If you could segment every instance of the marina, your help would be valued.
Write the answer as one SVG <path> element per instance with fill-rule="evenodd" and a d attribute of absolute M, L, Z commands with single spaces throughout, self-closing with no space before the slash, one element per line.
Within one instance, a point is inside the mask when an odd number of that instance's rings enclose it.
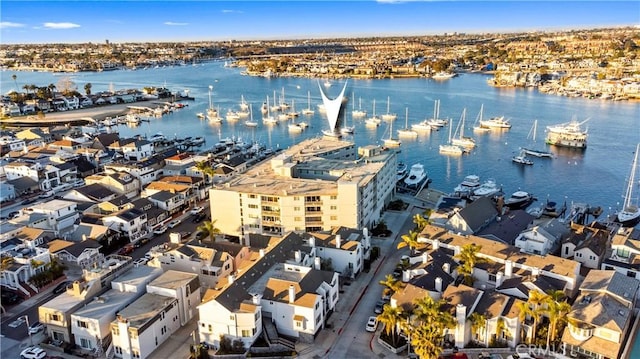
<path fill-rule="evenodd" d="M 363 108 L 375 109 L 374 101 L 386 103 L 390 95 L 400 100 L 390 102 L 389 114 L 409 109 L 413 116 L 403 125 L 413 129 L 419 118 L 445 119 L 459 116 L 464 108 L 484 108 L 498 109 L 512 121 L 510 131 L 490 131 L 475 139 L 477 146 L 463 156 L 444 156 L 439 154 L 439 146 L 446 145 L 451 121 L 441 127 L 442 131 L 419 131 L 416 137 L 403 137 L 397 160 L 408 164 L 421 163 L 429 174 L 430 187 L 443 190 L 454 188 L 469 173 L 476 173 L 482 178 L 496 178 L 497 183 L 507 194 L 523 187 L 539 196 L 601 205 L 609 215 L 615 213 L 622 205 L 620 189 L 627 179 L 630 159 L 640 136 L 640 128 L 634 125 L 634 120 L 640 117 L 640 106 L 633 102 L 618 102 L 551 96 L 529 88 L 506 89 L 487 86 L 487 75 L 463 73 L 446 81 L 431 81 L 427 79 L 375 80 L 350 80 L 347 93 L 358 95 L 354 106 L 352 97 L 343 106 L 343 110 Z M 161 80 L 170 89 L 189 89 L 189 94 L 195 99 L 188 107 L 136 124 L 122 124 L 112 127 L 123 136 L 145 135 L 149 138 L 159 132 L 170 138 L 183 138 L 197 134 L 205 140 L 204 149 L 217 142 L 219 138 L 234 137 L 262 143 L 269 149 L 286 148 L 306 138 L 320 136 L 327 127 L 326 115 L 319 111 L 304 117 L 308 127 L 304 132 L 287 131 L 290 119 L 276 122 L 288 122 L 280 124 L 262 120 L 261 112 L 267 109 L 270 117 L 282 114 L 274 93 L 287 91 L 287 105 L 293 101 L 310 109 L 322 104 L 316 80 L 300 78 L 265 78 L 240 75 L 241 68 L 225 68 L 223 62 L 212 62 L 197 66 L 169 67 L 139 71 L 124 70 L 92 73 L 61 74 L 38 72 L 18 72 L 19 82 L 40 84 L 57 82 L 60 76 L 69 76 L 81 89 L 85 83 L 92 83 L 94 91 L 105 91 L 112 84 L 117 88 L 142 88 Z M 562 123 L 563 116 L 589 117 L 589 148 L 584 150 L 548 145 L 540 141 L 534 146 L 528 136 L 534 119 L 543 129 Z M 354 141 L 358 147 L 373 144 L 383 145 L 383 138 L 389 138 L 388 126 L 366 126 L 364 118 L 353 116 L 347 120 L 355 130 L 352 135 L 343 131 L 343 139 Z M 244 121 L 211 121 L 204 119 L 210 110 L 225 114 L 228 108 L 237 109 L 240 98 L 262 110 L 254 115 L 255 128 L 246 126 Z M 555 160 L 535 160 L 532 166 L 514 166 L 511 158 L 520 153 L 522 147 L 550 153 Z M 322 87 L 333 98 L 342 87 L 339 80 L 334 80 L 331 87 Z M 11 84 L 12 72 L 2 71 L 2 83 Z M 340 116 L 337 127 L 338 135 L 346 120 L 346 116 Z M 434 116 L 434 102 L 438 108 Z"/>

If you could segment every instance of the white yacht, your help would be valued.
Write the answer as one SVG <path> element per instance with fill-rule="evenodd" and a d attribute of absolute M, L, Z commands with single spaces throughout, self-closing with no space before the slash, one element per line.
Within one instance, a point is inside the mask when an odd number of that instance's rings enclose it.
<path fill-rule="evenodd" d="M 407 165 L 403 162 L 399 162 L 397 165 L 397 181 L 401 181 L 402 180 L 406 177 L 408 173 L 408 169 Z"/>
<path fill-rule="evenodd" d="M 531 160 L 527 158 L 525 150 L 521 150 L 519 155 L 513 156 L 512 159 L 513 162 L 516 163 L 524 165 L 531 165 L 535 164 Z"/>
<path fill-rule="evenodd" d="M 480 120 L 480 126 L 484 127 L 485 128 L 493 128 L 508 129 L 512 126 L 508 119 L 505 119 L 504 115 L 499 117 L 493 117 L 487 120 Z"/>
<path fill-rule="evenodd" d="M 528 206 L 532 203 L 534 199 L 532 195 L 528 192 L 519 190 L 513 193 L 509 198 L 505 199 L 504 204 L 508 207 L 512 209 L 520 209 L 524 208 Z"/>
<path fill-rule="evenodd" d="M 427 174 L 425 170 L 423 164 L 417 163 L 412 165 L 408 175 L 404 179 L 404 184 L 409 187 L 416 188 L 420 186 L 427 178 Z"/>
<path fill-rule="evenodd" d="M 385 121 L 393 121 L 397 119 L 397 114 L 393 113 L 390 112 L 390 97 L 388 97 L 387 106 L 387 113 L 382 115 L 382 119 Z"/>
<path fill-rule="evenodd" d="M 488 179 L 474 190 L 470 198 L 474 200 L 481 197 L 492 197 L 500 193 L 501 189 L 496 182 L 495 179 Z"/>
<path fill-rule="evenodd" d="M 405 125 L 405 127 L 401 129 L 397 130 L 399 138 L 400 137 L 406 137 L 404 138 L 413 137 L 417 137 L 418 133 L 414 130 L 408 126 L 408 108 L 406 108 Z"/>
<path fill-rule="evenodd" d="M 481 186 L 480 179 L 478 175 L 473 174 L 471 175 L 467 175 L 459 185 L 454 188 L 454 194 L 463 197 L 469 196 L 473 194 L 475 190 L 476 190 Z"/>
<path fill-rule="evenodd" d="M 366 126 L 372 127 L 376 127 L 380 124 L 382 120 L 381 121 L 380 117 L 376 116 L 375 109 L 375 98 L 373 101 L 373 110 L 372 117 L 367 118 L 365 121 Z"/>

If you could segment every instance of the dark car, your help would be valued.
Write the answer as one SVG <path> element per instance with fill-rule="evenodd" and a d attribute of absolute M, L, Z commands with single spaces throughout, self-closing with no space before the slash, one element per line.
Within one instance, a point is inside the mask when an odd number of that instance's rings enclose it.
<path fill-rule="evenodd" d="M 195 215 L 192 220 L 193 223 L 198 223 L 205 219 L 206 218 L 206 214 L 202 213 L 198 213 L 200 214 Z"/>
<path fill-rule="evenodd" d="M 11 292 L 2 292 L 1 299 L 3 304 L 9 304 L 7 305 L 15 304 L 19 302 L 21 298 L 16 294 Z"/>
<path fill-rule="evenodd" d="M 21 213 L 18 211 L 13 211 L 8 214 L 8 218 L 11 219 L 16 217 Z"/>
<path fill-rule="evenodd" d="M 24 200 L 21 204 L 23 205 L 27 205 L 35 203 L 37 200 L 33 198 L 32 199 L 28 199 Z"/>
<path fill-rule="evenodd" d="M 53 292 L 54 294 L 58 294 L 62 293 L 66 291 L 67 286 L 68 286 L 72 283 L 69 281 L 65 281 L 60 283 L 54 288 Z"/>
<path fill-rule="evenodd" d="M 197 232 L 195 236 L 195 239 L 198 240 L 203 239 L 207 236 L 205 232 Z"/>

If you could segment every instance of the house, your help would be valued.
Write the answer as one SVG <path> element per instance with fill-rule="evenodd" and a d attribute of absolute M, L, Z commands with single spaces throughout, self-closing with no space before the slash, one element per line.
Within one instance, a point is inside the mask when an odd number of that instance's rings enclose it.
<path fill-rule="evenodd" d="M 145 198 L 140 198 L 130 203 L 134 206 L 133 207 L 143 211 L 147 214 L 147 226 L 150 228 L 154 228 L 160 223 L 164 222 L 169 217 L 168 212 L 157 206 L 152 202 Z"/>
<path fill-rule="evenodd" d="M 492 347 L 498 345 L 505 345 L 510 348 L 515 348 L 521 341 L 520 334 L 523 323 L 519 320 L 520 311 L 518 305 L 522 300 L 504 295 L 495 291 L 487 290 L 482 296 L 476 306 L 474 312 L 484 316 L 486 322 L 484 326 L 479 326 L 474 333 L 472 323 L 468 323 L 471 330 L 471 340 L 486 347 Z"/>
<path fill-rule="evenodd" d="M 562 336 L 562 342 L 565 347 L 565 355 L 577 356 L 578 354 L 588 358 L 619 358 L 629 336 L 629 329 L 633 321 L 640 283 L 637 279 L 628 277 L 615 271 L 599 270 L 590 270 L 580 288 L 580 293 L 576 299 L 568 316 L 568 323 Z"/>
<path fill-rule="evenodd" d="M 165 176 L 159 179 L 159 182 L 162 182 L 179 185 L 185 185 L 190 187 L 192 195 L 199 201 L 204 199 L 208 196 L 208 192 L 205 186 L 204 179 L 197 177 L 185 175 L 176 176 Z"/>
<path fill-rule="evenodd" d="M 155 180 L 163 174 L 163 161 L 155 156 L 146 160 L 122 163 L 124 162 L 112 162 L 104 165 L 104 169 L 106 173 L 121 172 L 126 172 L 137 178 L 140 183 L 140 186 L 143 187 Z"/>
<path fill-rule="evenodd" d="M 80 242 L 73 242 L 57 239 L 48 243 L 50 253 L 62 263 L 71 266 L 82 269 L 90 269 L 98 264 L 103 262 L 105 256 L 99 251 L 102 246 L 98 241 L 91 239 L 87 239 Z"/>
<path fill-rule="evenodd" d="M 526 230 L 520 233 L 514 241 L 514 245 L 519 248 L 524 252 L 532 254 L 545 255 L 555 252 L 560 246 L 562 241 L 562 237 L 568 233 L 568 227 L 557 219 L 553 219 L 543 224 L 537 225 Z"/>
<path fill-rule="evenodd" d="M 71 315 L 71 330 L 76 345 L 85 350 L 95 350 L 99 348 L 105 353 L 112 352 L 111 324 L 116 318 L 117 313 L 143 295 L 147 284 L 163 273 L 160 269 L 146 266 L 133 267 L 116 279 L 111 282 L 111 289 L 99 295 Z"/>
<path fill-rule="evenodd" d="M 484 292 L 481 290 L 467 286 L 462 283 L 457 286 L 451 285 L 447 287 L 442 295 L 442 299 L 446 302 L 442 308 L 443 311 L 449 311 L 455 319 L 456 324 L 454 329 L 447 329 L 445 336 L 445 340 L 453 344 L 459 348 L 464 348 L 471 338 L 471 329 L 468 323 L 469 317 L 474 311 Z"/>
<path fill-rule="evenodd" d="M 463 234 L 475 234 L 485 228 L 494 221 L 495 221 L 499 213 L 490 198 L 486 197 L 481 197 L 460 210 L 454 212 L 447 222 L 445 227 L 456 233 Z"/>
<path fill-rule="evenodd" d="M 153 251 L 157 259 L 149 265 L 159 265 L 162 269 L 166 271 L 170 270 L 195 273 L 198 274 L 203 288 L 217 288 L 220 280 L 233 273 L 238 268 L 234 266 L 234 258 L 226 252 L 213 249 L 209 241 L 196 241 L 194 240 L 183 245 L 175 243 L 166 243 L 163 247 Z"/>
<path fill-rule="evenodd" d="M 308 246 L 313 249 L 315 255 L 325 261 L 330 261 L 333 268 L 344 277 L 355 278 L 362 271 L 365 259 L 369 258 L 370 245 L 371 238 L 368 231 L 359 231 L 342 227 L 335 227 L 331 231 L 317 232 L 309 233 Z"/>
<path fill-rule="evenodd" d="M 265 246 L 250 260 L 256 263 L 249 266 L 236 278 L 235 274 L 228 277 L 226 281 L 220 283 L 220 287 L 207 290 L 199 307 L 200 319 L 198 323 L 200 340 L 218 347 L 221 335 L 233 340 L 241 340 L 247 348 L 255 341 L 262 332 L 263 326 L 267 326 L 266 335 L 270 335 L 270 340 L 276 340 L 279 333 L 306 341 L 312 341 L 314 337 L 325 324 L 327 314 L 334 309 L 339 298 L 338 287 L 339 278 L 337 273 L 319 270 L 319 261 L 313 261 L 315 269 L 291 262 L 291 254 L 304 243 L 302 236 L 291 231 L 281 238 L 256 235 L 255 241 L 269 242 L 270 246 Z"/>
<path fill-rule="evenodd" d="M 197 273 L 184 272 L 180 271 L 168 270 L 147 285 L 147 293 L 151 293 L 177 299 L 178 315 L 181 327 L 185 325 L 196 315 L 197 307 L 200 303 L 201 299 L 200 284 L 199 277 Z"/>
<path fill-rule="evenodd" d="M 27 297 L 37 293 L 37 289 L 29 284 L 29 279 L 33 276 L 44 271 L 47 264 L 51 262 L 49 249 L 40 246 L 47 238 L 51 233 L 38 229 L 23 227 L 17 227 L 13 231 L 7 225 L 3 225 L 0 229 L 8 235 L 0 243 L 0 257 L 3 267 L 0 273 L 0 284 L 15 289 Z"/>
<path fill-rule="evenodd" d="M 129 198 L 136 197 L 140 191 L 140 181 L 132 175 L 126 172 L 113 172 L 111 173 L 101 173 L 92 175 L 85 178 L 85 182 L 87 185 L 94 184 L 99 184 L 121 195 L 127 196 Z"/>
<path fill-rule="evenodd" d="M 4 203 L 5 202 L 11 201 L 16 198 L 16 195 L 15 186 L 10 183 L 6 181 L 1 181 L 0 184 L 0 202 Z"/>
<path fill-rule="evenodd" d="M 159 208 L 165 211 L 170 215 L 172 215 L 178 212 L 186 207 L 184 194 L 179 192 L 175 193 L 168 191 L 153 191 L 153 194 L 149 195 L 147 191 L 145 190 L 142 195 L 151 202 Z"/>
<path fill-rule="evenodd" d="M 135 208 L 130 208 L 103 217 L 102 220 L 103 225 L 128 237 L 131 242 L 133 242 L 149 234 L 149 231 L 147 225 L 147 214 L 142 210 Z"/>
<path fill-rule="evenodd" d="M 17 179 L 6 181 L 9 185 L 13 186 L 16 196 L 23 196 L 28 194 L 37 192 L 40 188 L 39 187 L 39 182 L 35 181 L 29 177 L 22 177 Z"/>
<path fill-rule="evenodd" d="M 604 228 L 600 228 L 588 227 L 583 225 L 572 223 L 571 228 L 572 230 L 564 240 L 562 246 L 561 256 L 564 258 L 570 258 L 581 263 L 586 268 L 599 269 L 609 248 L 609 240 L 610 234 L 608 229 Z"/>
<path fill-rule="evenodd" d="M 79 214 L 77 210 L 77 203 L 64 200 L 55 199 L 45 202 L 39 203 L 23 209 L 23 215 L 15 218 L 14 221 L 21 221 L 27 218 L 29 226 L 51 231 L 56 235 L 60 235 L 72 231 L 76 222 L 79 221 Z"/>
<path fill-rule="evenodd" d="M 134 138 L 127 139 L 121 139 L 118 141 L 108 145 L 108 149 L 118 152 L 122 154 L 126 160 L 137 161 L 147 159 L 154 154 L 154 146 L 152 142 L 146 140 Z"/>
<path fill-rule="evenodd" d="M 614 235 L 611 244 L 611 252 L 608 258 L 604 259 L 600 269 L 613 270 L 633 278 L 640 279 L 640 230 L 632 228 L 620 228 Z"/>
<path fill-rule="evenodd" d="M 508 244 L 513 245 L 517 237 L 531 225 L 534 219 L 534 217 L 523 210 L 512 210 L 499 217 L 493 222 L 475 234 L 478 236 L 499 241 Z"/>
<path fill-rule="evenodd" d="M 92 183 L 84 186 L 75 188 L 66 193 L 63 198 L 67 200 L 79 202 L 84 202 L 99 203 L 112 200 L 118 196 L 118 193 L 105 186 L 101 184 L 96 183 Z"/>
<path fill-rule="evenodd" d="M 115 320 L 111 322 L 111 331 L 115 357 L 128 359 L 137 358 L 147 358 L 159 346 L 163 343 L 175 332 L 180 328 L 178 299 L 157 294 L 145 293 L 139 298 L 118 312 Z"/>
<path fill-rule="evenodd" d="M 24 140 L 11 136 L 2 136 L 0 139 L 0 156 L 4 156 L 6 154 L 11 151 L 21 151 L 26 148 L 26 144 Z"/>
<path fill-rule="evenodd" d="M 195 165 L 194 159 L 192 155 L 185 153 L 180 153 L 173 156 L 169 157 L 165 159 L 164 174 L 170 176 L 177 176 L 186 174 L 187 169 Z"/>

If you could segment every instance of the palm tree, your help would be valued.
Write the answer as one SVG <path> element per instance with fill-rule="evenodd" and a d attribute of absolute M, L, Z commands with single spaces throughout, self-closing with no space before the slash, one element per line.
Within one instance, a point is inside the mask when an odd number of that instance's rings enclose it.
<path fill-rule="evenodd" d="M 379 284 L 385 287 L 383 291 L 384 296 L 385 295 L 389 295 L 389 296 L 398 291 L 401 287 L 401 283 L 390 274 L 387 274 L 384 280 L 379 281 Z"/>
<path fill-rule="evenodd" d="M 487 321 L 486 317 L 482 314 L 475 312 L 473 312 L 469 317 L 469 319 L 471 323 L 472 335 L 474 334 L 478 334 L 478 332 L 483 330 L 486 326 L 486 321 Z"/>
<path fill-rule="evenodd" d="M 519 300 L 516 305 L 519 311 L 519 319 L 521 323 L 525 323 L 523 322 L 529 317 L 533 317 L 535 314 L 534 310 L 531 308 L 528 302 L 520 301 Z M 533 343 L 533 338 L 534 334 L 530 337 L 529 343 Z"/>
<path fill-rule="evenodd" d="M 420 232 L 430 223 L 429 219 L 422 214 L 415 214 L 413 218 L 413 222 L 416 226 L 416 231 Z"/>
<path fill-rule="evenodd" d="M 377 316 L 378 321 L 384 324 L 384 329 L 387 336 L 391 335 L 393 345 L 397 344 L 396 343 L 396 334 L 398 325 L 402 319 L 402 313 L 401 309 L 397 307 L 393 307 L 389 304 L 385 304 L 382 313 Z"/>
<path fill-rule="evenodd" d="M 504 319 L 501 317 L 499 317 L 496 324 L 496 329 L 495 336 L 497 341 L 500 337 L 500 334 L 506 331 L 507 331 L 506 325 Z M 523 321 L 523 319 L 520 320 Z"/>
<path fill-rule="evenodd" d="M 443 332 L 439 331 L 438 328 L 424 324 L 422 324 L 413 330 L 410 337 L 414 352 L 422 359 L 431 359 L 438 358 L 443 350 L 442 346 L 440 344 L 444 337 Z"/>
<path fill-rule="evenodd" d="M 212 220 L 214 221 L 207 221 L 203 222 L 203 224 L 197 227 L 198 230 L 206 234 L 206 237 L 210 237 L 212 239 L 211 240 L 215 242 L 215 236 L 220 233 L 222 233 L 220 231 L 215 225 L 216 220 Z"/>
<path fill-rule="evenodd" d="M 565 301 L 567 300 L 556 300 L 553 294 L 549 293 L 547 297 L 547 308 L 546 313 L 549 318 L 549 326 L 547 336 L 547 348 L 549 348 L 551 341 L 554 341 L 556 337 L 557 325 L 561 322 L 566 321 L 566 316 L 571 310 L 571 305 Z M 561 292 L 563 297 L 564 295 L 563 291 L 558 291 Z"/>
<path fill-rule="evenodd" d="M 534 343 L 536 336 L 538 322 L 545 311 L 542 305 L 546 303 L 548 296 L 537 290 L 533 290 L 529 292 L 529 298 L 527 302 L 519 302 L 517 305 L 520 312 L 519 317 L 522 322 L 528 317 L 532 318 L 533 321 L 532 326 L 532 333 L 530 343 Z"/>
<path fill-rule="evenodd" d="M 418 232 L 414 231 L 409 231 L 409 233 L 401 236 L 402 242 L 399 242 L 396 249 L 400 249 L 404 247 L 409 247 L 409 248 L 412 254 L 417 247 L 419 243 L 418 240 Z"/>
<path fill-rule="evenodd" d="M 206 182 L 211 182 L 206 180 L 210 177 L 212 178 L 215 174 L 215 171 L 206 161 L 196 162 L 196 167 L 199 171 L 203 173 L 205 181 Z"/>
<path fill-rule="evenodd" d="M 477 254 L 481 249 L 482 247 L 473 243 L 471 243 L 462 247 L 461 252 L 453 257 L 460 262 L 460 266 L 458 268 L 458 272 L 463 276 L 465 284 L 470 286 L 473 285 L 474 280 L 473 275 L 474 268 L 476 264 L 481 263 L 486 260 L 477 256 Z"/>

